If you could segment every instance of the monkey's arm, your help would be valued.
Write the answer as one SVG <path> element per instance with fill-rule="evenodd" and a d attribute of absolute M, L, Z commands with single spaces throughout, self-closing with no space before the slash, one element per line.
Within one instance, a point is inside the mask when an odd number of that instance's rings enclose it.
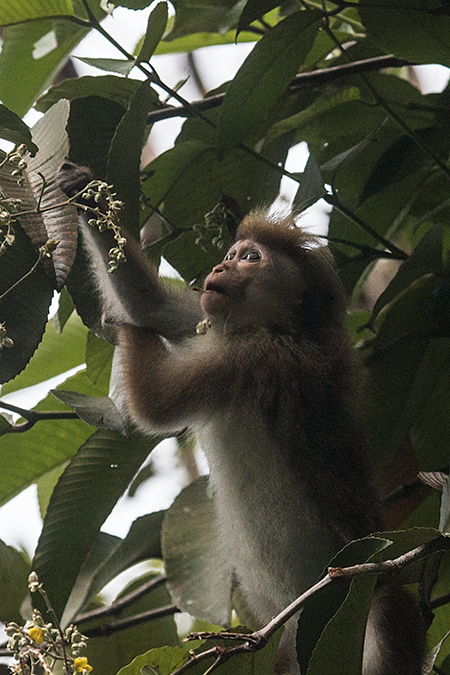
<path fill-rule="evenodd" d="M 147 329 L 129 325 L 120 325 L 118 330 L 123 372 L 128 398 L 129 410 L 136 421 L 148 429 L 169 432 L 175 432 L 202 420 L 210 418 L 212 413 L 220 407 L 227 404 L 230 394 L 233 377 L 233 363 L 217 344 L 214 349 L 208 335 L 199 337 L 168 350 L 158 335 Z"/>
<path fill-rule="evenodd" d="M 105 315 L 107 320 L 120 323 L 125 322 L 150 328 L 169 340 L 177 341 L 188 335 L 195 335 L 196 325 L 203 317 L 198 297 L 192 291 L 178 294 L 170 293 L 159 280 L 156 270 L 146 258 L 137 242 L 123 234 L 127 239 L 124 250 L 127 261 L 119 264 L 113 274 L 108 274 L 109 251 L 117 245 L 112 232 L 108 230 L 101 233 L 97 227 L 88 225 L 86 214 L 79 211 L 79 225 L 85 245 L 92 259 L 93 272 L 103 297 Z M 79 167 L 70 162 L 65 162 L 61 167 L 58 178 L 59 186 L 70 198 L 81 191 L 93 178 L 87 167 Z"/>

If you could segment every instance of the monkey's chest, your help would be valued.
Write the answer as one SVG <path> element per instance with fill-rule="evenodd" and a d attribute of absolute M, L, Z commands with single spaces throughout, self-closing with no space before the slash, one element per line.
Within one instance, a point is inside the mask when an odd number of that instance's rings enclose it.
<path fill-rule="evenodd" d="M 256 414 L 254 419 L 233 418 L 233 424 L 229 423 L 227 417 L 217 418 L 200 429 L 199 438 L 208 460 L 215 496 L 217 515 L 223 550 L 234 568 L 253 610 L 263 620 L 268 620 L 318 579 L 332 556 L 340 546 L 335 537 L 319 520 L 316 509 L 308 497 L 301 475 L 293 475 L 276 441 L 264 432 L 264 428 Z"/>

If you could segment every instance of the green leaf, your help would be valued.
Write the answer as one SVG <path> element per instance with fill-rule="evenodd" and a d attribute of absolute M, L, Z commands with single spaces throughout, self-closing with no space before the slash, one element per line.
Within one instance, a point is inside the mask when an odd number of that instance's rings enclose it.
<path fill-rule="evenodd" d="M 168 7 L 167 2 L 159 2 L 152 11 L 149 16 L 146 33 L 138 54 L 136 60 L 136 64 L 149 61 L 155 51 L 165 31 L 168 19 Z"/>
<path fill-rule="evenodd" d="M 301 213 L 327 194 L 319 166 L 314 157 L 310 155 L 301 179 L 301 183 L 297 191 L 293 201 L 293 210 L 297 213 Z"/>
<path fill-rule="evenodd" d="M 116 537 L 100 532 L 76 581 L 71 593 L 62 618 L 62 622 L 65 626 L 72 621 L 77 613 L 86 609 L 95 596 L 114 578 L 135 564 L 151 558 L 158 558 L 162 557 L 160 539 L 164 512 L 160 511 L 140 517 L 133 522 L 125 539 Z"/>
<path fill-rule="evenodd" d="M 236 32 L 236 36 L 244 29 L 257 19 L 261 19 L 264 15 L 273 9 L 280 6 L 281 2 L 280 0 L 247 0 L 240 17 Z"/>
<path fill-rule="evenodd" d="M 233 10 L 236 9 L 236 14 L 231 20 L 232 25 L 236 25 L 241 8 L 239 0 L 206 0 L 193 6 L 191 0 L 174 0 L 172 3 L 175 8 L 175 18 L 173 27 L 166 39 L 173 40 L 189 34 L 202 32 L 223 33 L 230 29 L 230 12 L 234 14 Z"/>
<path fill-rule="evenodd" d="M 113 72 L 126 76 L 130 73 L 135 64 L 135 59 L 123 59 L 99 58 L 77 57 L 83 62 L 91 66 L 104 71 Z"/>
<path fill-rule="evenodd" d="M 377 579 L 376 575 L 367 575 L 355 579 L 351 585 L 351 591 L 335 616 L 330 620 L 323 633 L 311 658 L 306 675 L 321 675 L 332 670 L 333 675 L 361 675 L 362 659 L 367 618 L 370 608 Z"/>
<path fill-rule="evenodd" d="M 147 123 L 147 114 L 157 103 L 157 96 L 147 82 L 143 82 L 130 102 L 129 108 L 120 121 L 113 137 L 108 157 L 108 182 L 112 183 L 120 199 L 124 201 L 124 207 L 120 213 L 120 219 L 127 232 L 139 239 L 140 223 L 140 198 L 141 194 L 140 177 L 140 161 Z M 127 170 L 123 171 L 125 165 Z"/>
<path fill-rule="evenodd" d="M 114 352 L 115 346 L 89 332 L 88 334 L 86 348 L 86 373 L 89 378 L 95 385 L 103 379 L 109 380 Z"/>
<path fill-rule="evenodd" d="M 261 163 L 258 159 L 241 150 L 235 150 L 228 153 L 223 160 L 219 158 L 212 139 L 211 146 L 195 136 L 200 134 L 198 126 L 185 124 L 174 148 L 160 155 L 145 168 L 149 178 L 143 182 L 143 190 L 151 206 L 163 205 L 162 211 L 172 225 L 181 230 L 204 222 L 204 216 L 214 208 L 222 194 L 233 199 L 242 216 L 264 203 L 272 202 L 279 190 L 281 174 L 275 165 L 284 162 L 287 150 L 284 138 L 264 147 L 263 152 L 274 164 L 273 168 Z M 187 233 L 164 248 L 164 253 L 173 256 L 170 262 L 186 280 L 190 280 L 210 271 L 212 265 L 218 264 L 223 254 L 212 246 L 204 256 L 195 243 L 198 235 Z M 176 257 L 180 263 L 180 268 L 172 262 Z"/>
<path fill-rule="evenodd" d="M 66 405 L 74 409 L 82 420 L 91 425 L 100 428 L 108 429 L 122 434 L 126 434 L 127 427 L 113 401 L 108 397 L 94 397 L 88 396 L 74 392 L 59 390 L 51 390 L 51 392 L 56 398 Z"/>
<path fill-rule="evenodd" d="M 428 230 L 425 234 L 407 260 L 402 264 L 394 278 L 378 298 L 375 304 L 372 317 L 370 323 L 372 326 L 375 319 L 384 306 L 393 300 L 412 283 L 417 279 L 428 273 L 441 274 L 443 266 L 443 256 L 442 252 L 443 242 L 443 230 L 442 226 L 438 225 Z"/>
<path fill-rule="evenodd" d="M 0 295 L 7 292 L 0 302 L 0 323 L 4 324 L 6 336 L 13 340 L 13 347 L 0 350 L 0 383 L 6 383 L 23 371 L 36 349 L 43 336 L 54 289 L 40 263 L 33 273 L 25 277 L 35 265 L 37 258 L 36 250 L 20 226 L 15 225 L 15 240 L 13 245 L 7 248 L 0 258 Z M 13 288 L 11 287 L 20 280 L 19 284 Z"/>
<path fill-rule="evenodd" d="M 27 147 L 28 151 L 33 155 L 37 152 L 38 147 L 32 142 L 30 128 L 22 121 L 20 117 L 11 111 L 3 105 L 0 104 L 0 137 L 10 141 L 17 145 L 24 143 Z"/>
<path fill-rule="evenodd" d="M 347 596 L 349 588 L 347 584 L 340 584 L 327 590 L 311 599 L 304 608 L 299 618 L 297 634 L 297 652 L 302 672 L 306 672 L 319 640 L 329 622 L 339 609 Z M 390 545 L 390 539 L 376 536 L 366 538 L 352 542 L 343 548 L 330 562 L 331 566 L 344 567 L 365 562 L 375 553 Z M 322 659 L 324 655 L 320 649 L 318 658 Z M 325 652 L 328 653 L 329 646 L 325 646 Z M 327 672 L 328 667 L 322 672 Z"/>
<path fill-rule="evenodd" d="M 69 463 L 64 461 L 62 464 L 47 472 L 36 480 L 37 492 L 40 513 L 42 520 L 44 519 L 50 498 L 57 483 L 61 475 Z"/>
<path fill-rule="evenodd" d="M 230 31 L 224 34 L 204 32 L 199 32 L 174 39 L 168 39 L 170 36 L 164 38 L 158 45 L 155 51 L 155 55 L 170 53 L 185 52 L 190 52 L 201 48 L 218 45 L 251 42 L 255 42 L 255 37 L 254 33 L 246 32 L 241 32 L 237 39 L 234 31 Z"/>
<path fill-rule="evenodd" d="M 73 315 L 68 321 L 62 334 L 56 333 L 53 319 L 48 324 L 42 342 L 30 363 L 24 372 L 2 387 L 2 395 L 31 386 L 67 371 L 83 363 L 85 355 L 85 346 L 87 331 L 77 316 Z"/>
<path fill-rule="evenodd" d="M 117 103 L 125 110 L 141 83 L 139 80 L 128 78 L 119 77 L 115 75 L 102 75 L 100 76 L 85 76 L 74 79 L 64 80 L 61 84 L 51 87 L 47 93 L 40 97 L 35 106 L 37 110 L 45 112 L 56 102 L 62 98 L 66 99 L 70 101 L 77 99 L 83 99 L 90 96 L 97 96 Z M 107 114 L 106 109 L 102 114 Z M 80 110 L 77 114 L 81 114 Z"/>
<path fill-rule="evenodd" d="M 61 292 L 59 298 L 58 306 L 58 310 L 54 318 L 55 320 L 55 328 L 56 332 L 60 334 L 70 317 L 74 311 L 75 307 L 65 286 Z"/>
<path fill-rule="evenodd" d="M 450 17 L 444 12 L 440 12 L 440 3 L 435 0 L 425 3 L 420 0 L 410 0 L 403 4 L 399 3 L 394 5 L 390 0 L 361 0 L 358 5 L 358 11 L 367 30 L 367 36 L 389 53 L 393 53 L 400 58 L 404 58 L 416 63 L 439 63 L 450 67 Z"/>
<path fill-rule="evenodd" d="M 177 606 L 198 619 L 219 625 L 228 625 L 231 611 L 231 589 L 232 571 L 227 561 L 222 558 L 213 503 L 208 493 L 208 478 L 203 476 L 183 490 L 168 510 L 163 524 L 162 545 L 168 587 L 174 602 Z"/>
<path fill-rule="evenodd" d="M 103 675 L 116 675 L 118 669 L 128 664 L 135 656 L 152 647 L 157 648 L 180 644 L 173 615 L 169 615 L 130 627 L 125 630 L 118 631 L 106 637 L 100 631 L 100 637 L 91 637 L 89 643 L 89 662 L 95 670 Z M 125 620 L 139 614 L 170 605 L 170 597 L 164 584 L 160 584 L 138 600 L 119 612 L 117 616 L 118 621 Z M 117 597 L 119 601 L 125 594 L 135 592 L 144 584 L 154 579 L 155 574 L 147 574 L 135 580 Z M 114 624 L 116 617 L 101 617 L 94 622 L 84 623 L 82 628 L 92 629 L 105 624 Z M 196 669 L 195 675 L 199 675 L 203 672 Z"/>
<path fill-rule="evenodd" d="M 160 648 L 151 650 L 134 658 L 132 662 L 120 670 L 116 675 L 141 675 L 141 669 L 146 666 L 150 666 L 157 669 L 161 675 L 171 675 L 172 672 L 183 665 L 189 659 L 189 653 L 184 649 L 180 647 L 162 647 Z M 195 670 L 190 672 L 195 673 Z"/>
<path fill-rule="evenodd" d="M 0 463 L 3 468 L 0 477 L 0 504 L 4 503 L 13 497 L 49 471 L 62 465 L 75 454 L 80 446 L 92 432 L 92 428 L 80 420 L 47 420 L 36 424 L 25 434 L 11 434 L 2 437 L 2 441 L 0 445 Z M 105 393 L 95 388 L 85 374 L 81 372 L 65 381 L 63 385 L 63 389 L 72 389 L 93 395 L 101 395 Z M 48 396 L 33 409 L 39 411 L 59 411 L 68 409 L 52 396 Z"/>
<path fill-rule="evenodd" d="M 343 118 L 348 115 L 350 104 L 352 111 L 357 112 L 353 102 L 359 102 L 361 98 L 359 89 L 355 86 L 346 88 L 336 93 L 328 92 L 312 101 L 306 108 L 274 124 L 268 133 L 268 138 L 272 139 L 292 131 L 296 131 L 295 141 L 308 140 L 309 136 L 303 129 L 310 128 L 310 133 L 322 137 L 326 132 L 327 128 L 326 123 L 330 114 L 337 115 L 342 105 L 344 112 Z M 370 118 L 370 110 L 367 117 L 361 119 L 361 115 L 353 115 L 352 134 L 362 131 L 360 125 L 364 125 L 364 131 Z M 342 125 L 331 135 L 332 141 L 345 133 L 346 126 Z"/>
<path fill-rule="evenodd" d="M 43 91 L 48 87 L 71 51 L 89 31 L 74 24 L 65 22 L 64 26 L 66 31 L 58 43 L 58 37 L 56 32 L 57 22 L 50 20 L 43 20 L 6 27 L 2 37 L 2 50 L 0 54 L 0 96 L 3 103 L 19 115 L 24 115 Z M 46 53 L 38 58 L 35 52 L 38 45 L 43 46 L 48 45 Z M 30 3 L 16 2 L 24 8 Z"/>
<path fill-rule="evenodd" d="M 10 0 L 0 7 L 0 25 L 4 26 L 9 24 L 18 23 L 35 19 L 39 19 L 61 15 L 73 15 L 73 10 L 71 0 L 35 0 L 31 2 L 24 3 L 19 0 Z"/>
<path fill-rule="evenodd" d="M 154 445 L 148 438 L 137 434 L 130 439 L 106 430 L 99 430 L 86 441 L 62 475 L 51 497 L 33 562 L 33 566 L 48 593 L 57 615 L 61 616 L 75 581 L 101 526 Z"/>
<path fill-rule="evenodd" d="M 228 87 L 225 100 L 218 119 L 218 140 L 219 148 L 222 152 L 229 149 L 245 139 L 260 124 L 265 120 L 287 88 L 312 46 L 320 25 L 321 12 L 313 10 L 304 10 L 289 16 L 279 23 L 257 43 Z"/>
<path fill-rule="evenodd" d="M 0 539 L 0 621 L 7 622 L 13 621 L 22 623 L 22 619 L 20 609 L 23 601 L 28 593 L 27 581 L 30 571 L 30 567 L 20 552 L 4 543 Z"/>

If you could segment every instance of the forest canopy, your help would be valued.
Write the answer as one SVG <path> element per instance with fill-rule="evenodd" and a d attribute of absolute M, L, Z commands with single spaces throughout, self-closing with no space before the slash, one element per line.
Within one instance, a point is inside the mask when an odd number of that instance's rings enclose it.
<path fill-rule="evenodd" d="M 0 540 L 0 620 L 10 627 L 2 655 L 20 654 L 32 672 L 41 657 L 51 672 L 97 672 L 106 675 L 168 675 L 181 667 L 203 674 L 214 661 L 191 656 L 189 649 L 210 650 L 211 641 L 182 644 L 174 617 L 180 610 L 191 614 L 193 630 L 229 625 L 232 607 L 239 616 L 240 598 L 232 594 L 231 562 L 219 558 L 207 479 L 198 476 L 192 439 L 182 435 L 176 442 L 193 478 L 168 509 L 138 517 L 124 538 L 104 533 L 101 527 L 124 492 L 151 489 L 148 455 L 163 440 L 129 429 L 109 386 L 114 347 L 99 336 L 101 313 L 99 290 L 87 272 L 88 261 L 78 239 L 77 208 L 83 197 L 66 198 L 55 181 L 65 157 L 92 170 L 95 190 L 106 182 L 110 197 L 108 216 L 130 236 L 145 241 L 145 253 L 157 266 L 164 258 L 180 275 L 175 284 L 199 285 L 230 243 L 238 222 L 255 207 L 273 205 L 286 175 L 297 185 L 292 207 L 301 225 L 303 214 L 323 199 L 329 215 L 324 233 L 349 299 L 348 328 L 365 372 L 360 394 L 361 412 L 392 533 L 350 544 L 333 563 L 338 567 L 400 558 L 401 577 L 419 596 L 428 624 L 429 670 L 450 675 L 449 545 L 450 383 L 450 89 L 424 94 L 420 86 L 420 66 L 435 63 L 450 69 L 450 4 L 444 0 L 248 0 L 160 1 L 151 5 L 147 25 L 131 54 L 110 35 L 102 22 L 114 5 L 133 12 L 150 6 L 147 0 L 107 3 L 96 0 L 11 0 L 0 4 L 0 138 L 9 142 L 0 153 L 0 464 L 0 504 L 5 504 L 31 485 L 36 485 L 44 525 L 33 558 Z M 373 587 L 362 575 L 348 587 L 331 588 L 327 596 L 313 595 L 302 613 L 299 628 L 307 636 L 301 658 L 305 675 L 341 674 L 329 664 L 343 663 L 342 675 L 357 675 L 361 670 L 351 657 L 361 638 L 354 625 L 365 625 Z M 220 46 L 231 53 L 239 43 L 252 45 L 233 78 L 209 92 L 204 89 L 195 56 Z M 238 654 L 220 665 L 221 672 L 271 674 L 277 634 L 264 650 Z M 184 98 L 185 81 L 170 86 L 159 74 L 154 56 L 183 53 L 199 96 Z M 99 74 L 77 76 L 72 52 L 89 32 L 96 32 L 117 49 L 116 59 L 86 52 L 84 58 Z M 185 121 L 172 147 L 154 158 L 147 140 L 161 121 L 174 117 Z M 111 580 L 141 561 L 152 561 L 143 577 L 136 576 L 110 606 L 100 593 Z M 42 400 L 30 411 L 25 389 L 80 367 L 51 393 L 43 384 Z M 285 169 L 289 151 L 300 143 L 308 144 L 309 162 L 293 171 Z M 31 108 L 43 114 L 31 128 L 22 119 Z M 23 392 L 23 405 L 8 402 L 8 394 Z M 47 318 L 55 293 L 59 300 L 55 316 Z M 40 643 L 51 644 L 51 656 L 43 655 Z M 33 576 L 29 596 L 27 578 L 34 571 L 44 593 Z M 32 613 L 30 598 L 45 620 Z"/>

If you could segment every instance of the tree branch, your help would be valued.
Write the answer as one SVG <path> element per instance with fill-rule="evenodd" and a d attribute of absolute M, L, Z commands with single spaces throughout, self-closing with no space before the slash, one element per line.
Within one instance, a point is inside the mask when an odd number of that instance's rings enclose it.
<path fill-rule="evenodd" d="M 372 71 L 392 67 L 401 67 L 413 64 L 407 61 L 388 55 L 357 61 L 350 63 L 298 74 L 292 81 L 290 87 L 291 92 L 310 86 L 318 86 L 353 74 Z M 147 117 L 147 123 L 150 124 L 173 117 L 188 117 L 192 115 L 191 111 L 183 106 L 177 107 L 169 105 L 149 113 Z M 225 97 L 225 93 L 189 103 L 190 107 L 199 112 L 204 112 L 222 105 Z"/>
<path fill-rule="evenodd" d="M 261 629 L 248 635 L 228 633 L 193 633 L 185 638 L 186 641 L 201 639 L 230 639 L 243 640 L 242 644 L 227 648 L 217 646 L 193 656 L 182 666 L 174 671 L 171 675 L 182 675 L 201 661 L 213 658 L 214 662 L 210 669 L 212 670 L 235 654 L 258 650 L 264 647 L 275 632 L 303 607 L 307 601 L 329 586 L 344 580 L 348 581 L 358 576 L 373 574 L 384 576 L 391 576 L 413 563 L 434 553 L 450 549 L 450 538 L 442 536 L 424 544 L 394 559 L 378 563 L 366 563 L 343 568 L 329 568 L 327 575 L 304 593 Z"/>

